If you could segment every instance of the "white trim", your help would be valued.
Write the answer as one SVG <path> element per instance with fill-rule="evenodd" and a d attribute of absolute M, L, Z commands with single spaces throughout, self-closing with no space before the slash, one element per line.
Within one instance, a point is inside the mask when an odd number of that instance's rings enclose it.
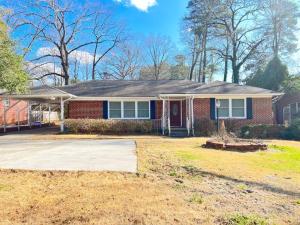
<path fill-rule="evenodd" d="M 219 100 L 229 100 L 229 117 L 218 117 L 220 119 L 247 119 L 247 98 L 218 98 L 220 99 L 216 99 L 216 101 Z M 234 100 L 235 99 L 239 99 L 244 100 L 244 117 L 233 117 L 232 114 L 232 100 Z M 218 110 L 216 106 L 216 105 L 215 103 L 215 108 L 216 112 L 215 110 L 216 113 L 217 114 L 217 110 Z M 218 116 L 216 114 L 216 117 Z"/>
<path fill-rule="evenodd" d="M 137 100 L 132 100 L 130 101 L 129 99 L 127 100 L 118 100 L 108 101 L 108 119 L 117 120 L 147 120 L 151 119 L 151 102 L 148 100 L 143 100 L 135 101 Z M 124 118 L 124 102 L 130 102 L 134 102 L 135 104 L 135 117 L 133 118 Z M 119 118 L 111 118 L 110 115 L 110 102 L 121 102 L 121 117 Z M 138 117 L 138 102 L 148 102 L 148 107 L 149 117 Z"/>
<path fill-rule="evenodd" d="M 72 100 L 75 101 L 144 101 L 159 100 L 159 98 L 157 97 L 78 97 L 75 99 Z"/>
<path fill-rule="evenodd" d="M 285 94 L 283 93 L 267 93 L 265 94 L 161 94 L 158 96 L 162 98 L 165 97 L 184 97 L 188 96 L 196 98 L 242 98 L 240 97 L 247 98 L 262 98 L 278 96 Z"/>

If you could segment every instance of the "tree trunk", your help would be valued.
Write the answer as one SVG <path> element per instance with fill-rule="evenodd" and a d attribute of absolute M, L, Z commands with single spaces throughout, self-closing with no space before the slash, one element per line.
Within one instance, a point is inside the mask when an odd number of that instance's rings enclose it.
<path fill-rule="evenodd" d="M 207 58 L 207 47 L 206 49 L 207 41 L 207 28 L 206 26 L 203 36 L 203 50 L 204 52 L 203 57 L 203 61 L 202 76 L 202 83 L 205 83 L 206 81 L 206 74 Z"/>
<path fill-rule="evenodd" d="M 238 61 L 237 56 L 237 44 L 234 40 L 233 42 L 232 51 L 232 81 L 233 83 L 237 83 L 238 85 L 239 81 L 239 65 L 238 67 L 237 62 L 238 64 L 237 59 Z"/>
<path fill-rule="evenodd" d="M 224 60 L 225 60 L 224 65 L 224 77 L 223 81 L 226 82 L 227 82 L 228 72 L 228 60 L 229 48 L 229 44 L 228 39 L 227 37 L 226 50 L 225 55 L 226 53 Z"/>

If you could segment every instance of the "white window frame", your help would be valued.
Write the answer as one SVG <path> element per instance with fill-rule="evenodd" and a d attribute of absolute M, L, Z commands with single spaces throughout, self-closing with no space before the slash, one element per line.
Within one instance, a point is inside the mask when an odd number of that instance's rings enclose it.
<path fill-rule="evenodd" d="M 4 108 L 8 108 L 10 105 L 10 99 L 8 98 L 3 98 L 3 100 L 2 100 Z"/>
<path fill-rule="evenodd" d="M 283 122 L 285 122 L 284 117 L 286 108 L 287 109 L 289 109 L 288 123 L 290 123 L 291 119 L 291 105 L 289 104 L 285 106 L 282 108 L 282 116 Z"/>
<path fill-rule="evenodd" d="M 111 101 L 108 101 L 108 119 L 121 120 L 142 120 L 151 119 L 151 105 L 149 100 L 115 100 Z M 121 117 L 119 118 L 111 118 L 110 115 L 110 102 L 121 102 Z M 135 102 L 135 117 L 129 118 L 124 118 L 124 102 Z M 149 116 L 147 117 L 138 117 L 138 102 L 148 102 L 148 108 Z"/>
<path fill-rule="evenodd" d="M 221 100 L 229 100 L 229 117 L 219 117 L 219 119 L 247 119 L 247 98 L 220 98 L 216 99 L 216 101 Z M 242 117 L 233 117 L 232 114 L 232 100 L 238 100 L 236 99 L 240 100 L 244 100 L 244 116 Z M 216 118 L 217 116 L 217 106 L 215 106 Z"/>

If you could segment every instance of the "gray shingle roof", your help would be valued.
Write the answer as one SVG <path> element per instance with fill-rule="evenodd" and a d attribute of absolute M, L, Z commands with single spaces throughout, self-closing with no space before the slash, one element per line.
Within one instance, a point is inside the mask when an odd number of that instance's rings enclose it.
<path fill-rule="evenodd" d="M 137 80 L 133 81 L 123 80 L 98 80 L 94 81 L 83 82 L 78 84 L 66 86 L 59 89 L 74 95 L 84 97 L 154 97 L 160 94 L 165 93 L 185 93 L 189 90 L 200 85 L 197 83 L 185 80 L 171 80 L 147 81 Z"/>
<path fill-rule="evenodd" d="M 204 84 L 192 90 L 190 93 L 199 94 L 271 94 L 276 93 L 270 90 L 261 88 L 244 85 L 235 84 L 233 83 L 228 83 L 219 81 L 208 84 Z"/>
<path fill-rule="evenodd" d="M 89 81 L 63 87 L 59 88 L 59 89 L 79 97 L 156 97 L 161 94 L 272 94 L 272 91 L 260 88 L 221 82 L 215 82 L 208 84 L 201 84 L 193 81 L 185 80 L 164 80 L 152 81 L 138 80 L 134 81 L 120 80 L 98 80 L 94 81 Z"/>

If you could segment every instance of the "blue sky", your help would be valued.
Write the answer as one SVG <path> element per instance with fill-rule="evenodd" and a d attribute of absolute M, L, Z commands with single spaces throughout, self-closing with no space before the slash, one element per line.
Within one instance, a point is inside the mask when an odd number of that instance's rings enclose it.
<path fill-rule="evenodd" d="M 118 18 L 124 21 L 127 26 L 132 33 L 136 35 L 160 34 L 164 35 L 169 36 L 178 47 L 182 44 L 180 40 L 180 26 L 182 19 L 187 11 L 186 7 L 188 3 L 188 0 L 105 0 L 104 2 L 108 4 L 112 7 L 113 14 Z M 146 6 L 148 8 L 145 10 Z"/>

